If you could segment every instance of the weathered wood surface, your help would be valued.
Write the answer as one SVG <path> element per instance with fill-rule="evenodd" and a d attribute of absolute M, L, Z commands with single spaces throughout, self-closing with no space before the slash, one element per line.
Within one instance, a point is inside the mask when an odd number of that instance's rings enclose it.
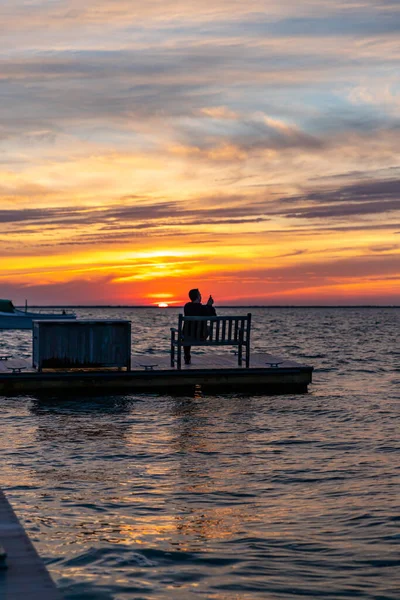
<path fill-rule="evenodd" d="M 78 389 L 82 392 L 126 393 L 138 391 L 168 393 L 172 393 L 179 389 L 189 388 L 198 385 L 207 388 L 218 388 L 220 392 L 229 391 L 244 391 L 257 388 L 264 393 L 305 393 L 312 378 L 312 367 L 267 354 L 253 354 L 250 368 L 237 366 L 236 357 L 233 353 L 218 354 L 209 352 L 204 354 L 192 354 L 192 365 L 183 365 L 181 371 L 170 367 L 170 355 L 134 355 L 131 361 L 131 371 L 120 371 L 113 369 L 79 369 L 67 371 L 57 370 L 35 371 L 28 360 L 24 363 L 27 368 L 18 373 L 14 373 L 4 365 L 11 367 L 14 360 L 0 362 L 0 394 L 22 394 L 40 392 L 67 393 Z"/>
<path fill-rule="evenodd" d="M 231 353 L 218 354 L 214 353 L 197 354 L 192 352 L 192 365 L 182 365 L 182 369 L 188 370 L 209 369 L 235 369 L 242 370 L 246 368 L 242 365 L 241 367 L 237 365 L 237 359 L 235 354 Z M 269 354 L 252 354 L 250 369 L 271 369 L 273 365 L 278 364 L 279 368 L 310 368 L 305 365 L 299 363 L 295 361 Z M 147 366 L 153 366 L 153 370 L 177 370 L 171 368 L 169 354 L 159 355 L 145 355 L 132 355 L 131 360 L 131 369 L 141 371 Z M 31 359 L 21 358 L 11 358 L 0 362 L 0 374 L 10 374 L 15 367 L 20 367 L 25 372 L 37 373 L 37 370 L 33 368 Z M 96 369 L 96 371 L 109 371 L 109 369 Z M 78 369 L 82 371 L 90 372 L 90 369 Z M 60 372 L 63 370 L 59 369 L 54 372 Z"/>
<path fill-rule="evenodd" d="M 55 320 L 33 321 L 33 365 L 40 371 L 45 368 L 76 368 L 85 367 L 92 368 L 115 367 L 130 367 L 131 339 L 131 320 L 118 320 L 81 319 L 67 321 Z"/>
<path fill-rule="evenodd" d="M 62 595 L 57 589 L 46 568 L 34 548 L 3 492 L 0 489 L 0 543 L 7 555 L 5 561 L 7 567 L 0 570 L 0 600 L 62 600 Z"/>

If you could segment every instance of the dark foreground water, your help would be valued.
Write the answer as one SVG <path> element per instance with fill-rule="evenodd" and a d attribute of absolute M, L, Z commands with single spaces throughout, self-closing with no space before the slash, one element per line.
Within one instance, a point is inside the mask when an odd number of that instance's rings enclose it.
<path fill-rule="evenodd" d="M 398 600 L 400 596 L 400 447 L 399 440 L 400 360 L 400 309 L 371 308 L 321 309 L 253 309 L 254 329 L 253 348 L 292 357 L 316 367 L 309 395 L 289 396 L 200 396 L 179 398 L 149 395 L 41 400 L 34 397 L 1 398 L 1 463 L 0 486 L 4 489 L 67 600 L 195 599 L 285 599 L 308 598 Z M 134 352 L 157 353 L 168 351 L 168 333 L 178 311 L 153 309 L 79 310 L 79 316 L 131 318 Z M 0 350 L 30 355 L 31 332 L 0 332 Z M 229 308 L 228 314 L 248 312 Z"/>

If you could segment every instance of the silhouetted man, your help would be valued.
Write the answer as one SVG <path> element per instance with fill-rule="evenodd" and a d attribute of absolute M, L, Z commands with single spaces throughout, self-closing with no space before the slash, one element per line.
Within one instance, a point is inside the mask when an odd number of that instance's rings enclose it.
<path fill-rule="evenodd" d="M 215 316 L 216 314 L 215 308 L 213 307 L 214 301 L 211 294 L 205 306 L 201 302 L 202 297 L 200 291 L 197 289 L 190 289 L 189 294 L 190 302 L 186 303 L 184 307 L 184 316 Z M 184 346 L 184 356 L 185 364 L 191 364 L 191 346 Z M 204 339 L 208 338 L 208 334 L 206 331 L 204 334 Z M 186 332 L 187 335 L 190 334 L 190 332 Z M 185 335 L 185 330 L 183 331 L 184 335 Z"/>

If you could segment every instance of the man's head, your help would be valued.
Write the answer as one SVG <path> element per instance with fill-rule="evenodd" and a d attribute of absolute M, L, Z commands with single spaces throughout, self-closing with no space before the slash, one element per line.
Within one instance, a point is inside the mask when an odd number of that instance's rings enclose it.
<path fill-rule="evenodd" d="M 197 288 L 195 289 L 191 289 L 189 292 L 189 297 L 192 302 L 201 302 L 201 296 L 200 292 Z"/>

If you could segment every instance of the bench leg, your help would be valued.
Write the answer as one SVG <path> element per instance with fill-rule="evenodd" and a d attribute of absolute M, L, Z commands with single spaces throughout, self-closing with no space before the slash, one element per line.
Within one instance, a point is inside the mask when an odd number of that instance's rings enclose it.
<path fill-rule="evenodd" d="M 174 367 L 175 357 L 175 331 L 171 329 L 171 335 L 170 354 L 170 364 L 172 368 Z"/>
<path fill-rule="evenodd" d="M 179 339 L 177 350 L 177 369 L 180 370 L 181 370 L 182 351 L 182 347 L 181 342 Z"/>
<path fill-rule="evenodd" d="M 243 331 L 241 328 L 239 331 L 239 335 L 238 354 L 238 365 L 241 366 L 242 366 L 243 351 L 244 340 Z"/>

